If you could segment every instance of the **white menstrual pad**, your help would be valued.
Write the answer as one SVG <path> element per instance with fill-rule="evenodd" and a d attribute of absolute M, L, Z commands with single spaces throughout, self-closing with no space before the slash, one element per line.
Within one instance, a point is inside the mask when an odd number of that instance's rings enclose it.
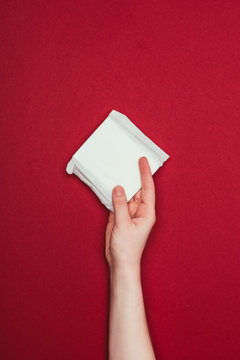
<path fill-rule="evenodd" d="M 145 156 L 148 160 L 153 175 L 158 169 L 170 157 L 146 136 L 124 115 L 119 112 L 112 110 L 108 117 L 102 123 L 79 149 L 73 156 L 67 166 L 66 171 L 70 174 L 74 174 L 90 187 L 100 200 L 109 210 L 114 211 L 112 200 L 112 190 L 116 185 L 120 185 L 124 187 L 128 202 L 134 196 L 141 187 L 140 172 L 139 173 L 138 161 L 140 157 Z"/>

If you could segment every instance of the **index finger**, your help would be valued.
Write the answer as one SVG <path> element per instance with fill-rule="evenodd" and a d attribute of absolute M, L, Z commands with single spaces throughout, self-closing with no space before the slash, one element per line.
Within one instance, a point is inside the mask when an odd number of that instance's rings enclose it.
<path fill-rule="evenodd" d="M 153 179 L 149 163 L 146 157 L 141 157 L 139 160 L 139 167 L 141 180 L 142 188 L 142 202 L 146 204 L 151 207 L 155 207 L 155 188 Z"/>

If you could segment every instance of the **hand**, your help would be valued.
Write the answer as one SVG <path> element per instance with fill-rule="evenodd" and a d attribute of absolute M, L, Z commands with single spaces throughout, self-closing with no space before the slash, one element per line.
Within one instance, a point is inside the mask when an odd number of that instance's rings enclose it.
<path fill-rule="evenodd" d="M 105 233 L 105 255 L 110 268 L 110 269 L 122 267 L 135 267 L 140 265 L 141 256 L 148 237 L 156 219 L 155 212 L 155 188 L 149 164 L 146 157 L 141 157 L 139 160 L 139 167 L 142 187 L 128 203 L 126 197 L 123 187 L 117 186 L 113 189 L 112 198 L 113 198 L 114 212 L 110 211 L 107 225 Z"/>

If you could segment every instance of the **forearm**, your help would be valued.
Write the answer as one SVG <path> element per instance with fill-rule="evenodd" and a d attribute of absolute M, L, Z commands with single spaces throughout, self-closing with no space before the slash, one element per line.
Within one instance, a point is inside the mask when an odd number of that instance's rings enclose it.
<path fill-rule="evenodd" d="M 114 269 L 110 270 L 110 312 L 109 335 L 109 360 L 154 360 L 155 358 L 150 338 L 145 314 L 142 290 L 140 275 L 140 266 Z"/>

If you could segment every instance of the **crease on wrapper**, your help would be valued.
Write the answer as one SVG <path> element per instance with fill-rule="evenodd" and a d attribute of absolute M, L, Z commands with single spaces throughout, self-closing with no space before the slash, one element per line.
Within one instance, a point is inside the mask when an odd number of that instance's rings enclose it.
<path fill-rule="evenodd" d="M 110 173 L 108 178 L 104 171 L 101 172 L 101 179 L 98 179 L 90 169 L 86 168 L 81 161 L 82 150 L 86 151 L 88 145 L 99 135 L 99 131 L 103 131 L 103 126 L 108 127 L 113 125 L 117 127 L 117 131 L 121 131 L 136 143 L 137 143 L 140 150 L 143 155 L 148 153 L 147 158 L 151 157 L 152 161 L 150 164 L 152 174 L 154 174 L 158 169 L 170 157 L 162 150 L 139 129 L 124 115 L 114 110 L 112 110 L 108 117 L 104 120 L 88 139 L 84 143 L 73 156 L 67 165 L 66 170 L 68 174 L 74 174 L 82 181 L 89 186 L 99 199 L 109 210 L 114 211 L 112 200 L 112 188 L 119 183 L 112 177 L 111 179 Z M 131 187 L 131 191 L 127 192 L 126 189 L 127 202 L 141 187 L 139 180 L 135 187 Z"/>

